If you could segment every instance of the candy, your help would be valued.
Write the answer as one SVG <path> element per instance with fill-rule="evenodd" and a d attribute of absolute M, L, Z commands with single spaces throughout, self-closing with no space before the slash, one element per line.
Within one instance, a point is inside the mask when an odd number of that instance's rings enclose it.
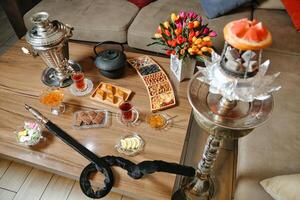
<path fill-rule="evenodd" d="M 17 138 L 18 142 L 23 143 L 27 145 L 33 145 L 37 143 L 39 143 L 38 142 L 42 136 L 41 137 L 41 132 L 40 128 L 38 124 L 34 122 L 24 122 L 24 124 L 23 128 L 19 131 L 17 133 Z"/>

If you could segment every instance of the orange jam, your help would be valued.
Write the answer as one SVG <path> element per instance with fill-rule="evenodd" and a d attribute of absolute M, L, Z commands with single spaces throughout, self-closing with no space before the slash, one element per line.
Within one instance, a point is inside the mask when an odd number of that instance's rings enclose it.
<path fill-rule="evenodd" d="M 63 99 L 63 95 L 61 91 L 57 90 L 53 90 L 53 91 L 48 92 L 42 96 L 40 102 L 41 100 L 41 103 L 46 105 L 49 106 L 56 107 L 54 106 L 59 106 Z"/>
<path fill-rule="evenodd" d="M 148 119 L 148 123 L 151 128 L 163 128 L 165 126 L 166 122 L 165 118 L 161 115 L 159 114 L 153 114 L 155 115 L 151 115 Z"/>

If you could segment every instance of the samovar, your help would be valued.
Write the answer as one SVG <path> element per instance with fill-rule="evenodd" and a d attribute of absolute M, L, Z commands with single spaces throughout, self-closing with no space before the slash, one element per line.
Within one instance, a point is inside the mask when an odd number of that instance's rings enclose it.
<path fill-rule="evenodd" d="M 188 89 L 188 98 L 193 110 L 193 114 L 196 121 L 202 129 L 209 134 L 202 157 L 197 167 L 197 171 L 195 177 L 191 178 L 184 178 L 182 182 L 179 190 L 175 192 L 172 198 L 174 200 L 180 199 L 193 200 L 206 200 L 213 199 L 215 193 L 214 180 L 212 177 L 212 170 L 221 146 L 224 139 L 236 139 L 245 136 L 268 119 L 273 109 L 273 97 L 271 93 L 280 89 L 280 86 L 273 85 L 273 81 L 280 74 L 269 75 L 265 75 L 270 63 L 268 60 L 261 64 L 262 58 L 262 49 L 249 45 L 248 49 L 243 46 L 239 46 L 233 41 L 225 37 L 225 44 L 221 56 L 213 52 L 211 61 L 205 61 L 206 68 L 198 67 L 199 70 L 190 81 Z M 255 21 L 250 21 L 246 19 L 239 20 L 250 24 L 249 26 L 262 25 Z M 240 41 L 239 37 L 236 41 Z"/>
<path fill-rule="evenodd" d="M 48 86 L 60 87 L 64 87 L 68 86 L 72 84 L 71 74 L 76 71 L 81 71 L 81 68 L 79 64 L 69 59 L 68 39 L 72 36 L 72 32 L 73 28 L 56 20 L 50 22 L 48 13 L 44 12 L 39 12 L 31 16 L 31 20 L 34 26 L 27 32 L 25 37 L 27 41 L 30 46 L 29 48 L 22 47 L 22 51 L 26 54 L 30 54 L 34 56 L 39 55 L 46 64 L 47 68 L 43 71 L 42 76 L 42 82 Z"/>

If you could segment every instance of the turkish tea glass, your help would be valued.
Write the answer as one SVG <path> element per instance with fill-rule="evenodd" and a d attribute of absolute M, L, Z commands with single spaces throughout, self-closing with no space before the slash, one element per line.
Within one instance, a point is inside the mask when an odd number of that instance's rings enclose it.
<path fill-rule="evenodd" d="M 75 88 L 79 91 L 83 91 L 87 89 L 87 84 L 85 82 L 85 77 L 83 72 L 74 72 L 76 73 L 72 74 L 72 79 L 75 85 Z"/>
<path fill-rule="evenodd" d="M 121 112 L 121 121 L 126 122 L 124 123 L 132 122 L 134 119 L 133 111 L 133 107 L 131 103 L 127 101 L 126 101 L 121 104 L 120 104 L 119 108 Z"/>

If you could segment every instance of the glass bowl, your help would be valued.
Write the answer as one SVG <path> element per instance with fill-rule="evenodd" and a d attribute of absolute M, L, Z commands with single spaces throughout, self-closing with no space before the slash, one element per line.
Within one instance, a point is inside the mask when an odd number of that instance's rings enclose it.
<path fill-rule="evenodd" d="M 36 122 L 29 121 L 25 121 L 24 124 L 24 126 L 20 127 L 17 128 L 14 133 L 15 133 L 17 141 L 20 144 L 28 146 L 32 146 L 38 144 L 43 137 L 42 134 L 41 126 Z"/>
<path fill-rule="evenodd" d="M 160 113 L 156 113 L 154 114 L 149 114 L 146 119 L 147 122 L 149 126 L 150 127 L 158 130 L 165 129 L 168 125 L 170 121 L 168 116 L 165 114 Z"/>
<path fill-rule="evenodd" d="M 145 143 L 144 141 L 138 134 L 134 133 L 132 135 L 128 135 L 123 137 L 119 139 L 115 147 L 118 152 L 122 154 L 124 154 L 128 156 L 134 156 L 141 152 L 143 150 Z"/>
<path fill-rule="evenodd" d="M 65 110 L 65 106 L 63 102 L 64 94 L 62 90 L 62 89 L 55 87 L 50 87 L 43 91 L 42 92 L 40 96 L 40 101 L 42 104 L 47 106 L 50 107 L 52 115 L 58 115 L 64 112 Z"/>

